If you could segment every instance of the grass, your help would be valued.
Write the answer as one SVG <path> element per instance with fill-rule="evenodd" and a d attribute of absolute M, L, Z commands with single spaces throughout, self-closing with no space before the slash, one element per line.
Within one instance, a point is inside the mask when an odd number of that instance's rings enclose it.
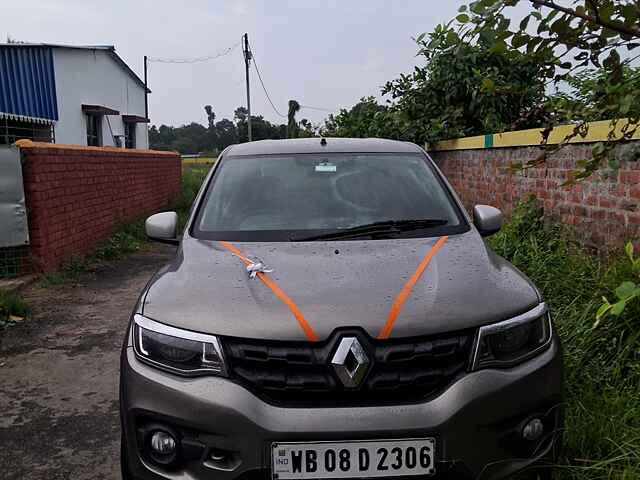
<path fill-rule="evenodd" d="M 511 221 L 490 242 L 495 251 L 509 260 L 531 278 L 541 290 L 552 311 L 559 334 L 563 340 L 566 379 L 566 424 L 564 453 L 557 471 L 560 479 L 640 479 L 640 309 L 637 304 L 629 306 L 622 316 L 609 318 L 594 329 L 595 316 L 603 295 L 611 296 L 611 292 L 623 280 L 631 278 L 630 268 L 623 256 L 607 259 L 597 257 L 580 245 L 572 234 L 561 226 L 543 224 L 536 199 L 530 199 L 518 207 Z"/>
<path fill-rule="evenodd" d="M 40 284 L 45 287 L 58 285 L 77 280 L 80 275 L 85 272 L 93 266 L 102 262 L 111 261 L 118 259 L 145 248 L 147 241 L 144 231 L 144 218 L 140 218 L 131 222 L 123 224 L 116 229 L 115 233 L 88 255 L 82 258 L 74 258 L 66 262 L 59 268 L 56 271 L 45 274 Z"/>
<path fill-rule="evenodd" d="M 17 293 L 4 290 L 0 290 L 0 330 L 12 325 L 21 319 L 27 316 L 29 312 L 29 307 L 23 298 Z"/>
<path fill-rule="evenodd" d="M 178 213 L 179 221 L 179 231 L 182 231 L 187 220 L 195 198 L 203 182 L 211 167 L 210 165 L 192 165 L 188 166 L 184 166 L 182 172 L 182 183 L 181 192 L 178 198 L 171 207 Z"/>

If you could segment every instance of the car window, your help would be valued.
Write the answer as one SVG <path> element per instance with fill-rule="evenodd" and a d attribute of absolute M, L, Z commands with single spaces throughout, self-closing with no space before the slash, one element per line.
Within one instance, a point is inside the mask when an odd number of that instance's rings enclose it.
<path fill-rule="evenodd" d="M 196 236 L 250 241 L 287 240 L 296 232 L 323 232 L 380 222 L 417 219 L 441 219 L 445 229 L 453 230 L 466 224 L 452 198 L 422 154 L 332 154 L 328 155 L 289 155 L 223 158 L 200 208 L 194 231 Z M 403 232 L 404 236 L 430 236 L 432 228 L 419 231 Z"/>

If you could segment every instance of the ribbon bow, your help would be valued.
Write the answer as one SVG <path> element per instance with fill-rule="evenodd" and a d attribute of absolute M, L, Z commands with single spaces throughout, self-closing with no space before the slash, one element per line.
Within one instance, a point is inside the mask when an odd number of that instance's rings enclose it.
<path fill-rule="evenodd" d="M 255 261 L 251 260 L 251 263 L 246 266 L 246 270 L 248 273 L 250 278 L 255 278 L 258 273 L 270 273 L 274 270 L 268 267 L 260 260 L 256 259 Z"/>

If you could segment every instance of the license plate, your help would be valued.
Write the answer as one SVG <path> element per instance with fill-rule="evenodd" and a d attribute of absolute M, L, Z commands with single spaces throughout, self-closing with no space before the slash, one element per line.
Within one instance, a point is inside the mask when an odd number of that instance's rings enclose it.
<path fill-rule="evenodd" d="M 272 443 L 272 475 L 274 479 L 282 480 L 291 479 L 362 478 L 424 475 L 433 475 L 435 471 L 435 438 L 419 439 L 368 441 L 300 443 Z"/>

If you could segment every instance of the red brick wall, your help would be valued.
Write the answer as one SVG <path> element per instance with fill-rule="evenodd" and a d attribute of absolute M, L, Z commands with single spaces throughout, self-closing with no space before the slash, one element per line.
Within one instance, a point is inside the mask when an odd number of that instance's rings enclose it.
<path fill-rule="evenodd" d="M 122 223 L 140 216 L 156 212 L 167 206 L 180 191 L 181 173 L 181 159 L 176 153 L 58 145 L 20 141 L 19 146 L 22 153 L 24 185 L 28 218 L 32 258 L 37 271 L 50 271 L 65 261 L 75 257 L 81 257 L 109 237 L 116 227 Z"/>
<path fill-rule="evenodd" d="M 533 160 L 540 154 L 540 147 L 519 147 L 431 152 L 432 157 L 440 167 L 459 195 L 469 212 L 474 204 L 489 204 L 502 209 L 508 215 L 516 202 L 532 193 L 544 202 L 545 215 L 550 219 L 572 226 L 584 240 L 586 244 L 601 249 L 616 247 L 640 234 L 640 164 L 638 158 L 640 151 L 640 142 L 633 142 L 617 148 L 616 156 L 621 167 L 616 170 L 605 168 L 581 183 L 571 187 L 561 187 L 568 173 L 576 168 L 576 162 L 591 156 L 591 146 L 587 144 L 567 146 L 549 158 L 545 165 L 519 173 L 509 173 L 506 168 L 512 163 Z"/>

